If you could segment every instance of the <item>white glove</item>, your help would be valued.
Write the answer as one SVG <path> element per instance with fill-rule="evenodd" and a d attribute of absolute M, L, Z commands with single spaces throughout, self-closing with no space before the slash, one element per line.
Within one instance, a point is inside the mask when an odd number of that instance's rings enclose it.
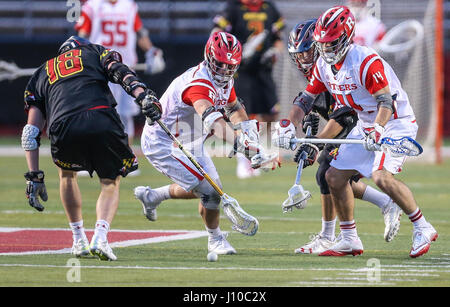
<path fill-rule="evenodd" d="M 259 152 L 259 135 L 258 122 L 255 120 L 248 120 L 240 123 L 238 127 L 240 126 L 241 132 L 235 141 L 235 152 L 239 152 L 244 154 L 248 159 L 250 159 Z"/>
<path fill-rule="evenodd" d="M 382 136 L 385 130 L 385 128 L 379 124 L 375 123 L 374 127 L 365 129 L 365 133 L 367 134 L 365 139 L 364 148 L 369 151 L 380 151 L 381 149 L 381 142 Z"/>
<path fill-rule="evenodd" d="M 281 119 L 275 126 L 275 130 L 273 134 L 272 135 L 272 141 L 274 145 L 281 148 L 295 150 L 297 146 L 297 144 L 295 143 L 291 143 L 292 139 L 295 138 L 295 132 L 296 130 L 294 125 L 287 119 Z"/>
<path fill-rule="evenodd" d="M 163 53 L 161 49 L 155 47 L 151 47 L 145 54 L 146 73 L 149 74 L 155 74 L 161 72 L 165 69 L 165 62 L 163 57 Z"/>

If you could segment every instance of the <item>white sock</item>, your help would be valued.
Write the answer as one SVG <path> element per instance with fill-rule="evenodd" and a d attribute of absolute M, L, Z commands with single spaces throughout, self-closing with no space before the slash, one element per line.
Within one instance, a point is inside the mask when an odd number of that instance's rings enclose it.
<path fill-rule="evenodd" d="M 381 209 L 382 209 L 387 205 L 390 200 L 390 197 L 386 194 L 382 192 L 381 192 L 374 188 L 368 185 L 367 186 L 362 198 L 364 200 L 372 203 L 379 207 Z"/>
<path fill-rule="evenodd" d="M 218 227 L 215 229 L 211 229 L 206 226 L 205 227 L 206 229 L 209 234 L 210 237 L 217 237 L 221 235 L 221 232 L 220 227 Z"/>
<path fill-rule="evenodd" d="M 170 185 L 165 185 L 167 186 L 160 187 L 152 190 L 155 192 L 156 196 L 154 201 L 158 202 L 162 202 L 163 201 L 171 198 L 170 193 Z"/>
<path fill-rule="evenodd" d="M 76 242 L 80 239 L 87 240 L 87 239 L 83 225 L 83 220 L 80 220 L 82 221 L 71 223 L 69 223 L 70 227 L 72 231 L 73 237 L 74 242 Z"/>
<path fill-rule="evenodd" d="M 95 236 L 97 237 L 101 240 L 99 241 L 107 241 L 107 235 L 110 228 L 110 226 L 108 222 L 104 220 L 97 220 L 94 233 L 94 238 Z"/>
<path fill-rule="evenodd" d="M 356 224 L 354 220 L 350 221 L 341 221 L 340 224 L 340 228 L 343 239 L 350 240 L 354 240 L 358 238 L 356 227 Z"/>
<path fill-rule="evenodd" d="M 422 214 L 421 210 L 418 207 L 414 212 L 408 215 L 410 220 L 413 224 L 414 228 L 425 227 L 429 226 L 428 225 L 428 223 L 425 218 Z"/>
<path fill-rule="evenodd" d="M 325 221 L 322 217 L 322 225 L 321 236 L 322 236 L 331 241 L 333 241 L 335 238 L 335 233 L 336 217 L 334 220 L 330 221 Z"/>

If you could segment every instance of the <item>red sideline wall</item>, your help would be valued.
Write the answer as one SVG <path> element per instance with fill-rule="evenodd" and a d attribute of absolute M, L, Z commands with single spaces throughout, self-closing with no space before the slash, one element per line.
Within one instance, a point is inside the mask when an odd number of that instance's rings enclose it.
<path fill-rule="evenodd" d="M 450 52 L 447 52 L 445 55 L 444 81 L 445 85 L 444 86 L 444 104 L 443 125 L 444 125 L 443 132 L 444 137 L 450 137 Z"/>

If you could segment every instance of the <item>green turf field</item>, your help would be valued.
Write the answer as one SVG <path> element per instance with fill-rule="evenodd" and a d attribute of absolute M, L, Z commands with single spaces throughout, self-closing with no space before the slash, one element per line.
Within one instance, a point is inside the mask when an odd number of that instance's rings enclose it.
<path fill-rule="evenodd" d="M 357 200 L 355 214 L 358 231 L 365 247 L 363 256 L 333 258 L 294 254 L 294 249 L 307 242 L 312 234 L 319 231 L 321 226 L 319 189 L 315 184 L 315 173 L 317 165 L 306 169 L 303 174 L 302 185 L 314 194 L 306 209 L 283 214 L 280 206 L 293 182 L 296 170 L 293 163 L 285 163 L 282 168 L 253 179 L 239 180 L 235 177 L 235 161 L 224 158 L 215 160 L 226 192 L 236 198 L 245 209 L 260 220 L 260 229 L 254 237 L 249 237 L 233 232 L 229 235 L 229 240 L 237 251 L 236 255 L 220 256 L 217 262 L 206 262 L 207 246 L 206 236 L 201 238 L 120 248 L 114 248 L 119 261 L 113 262 L 104 262 L 94 259 L 81 259 L 80 282 L 68 283 L 67 274 L 69 269 L 66 265 L 71 255 L 38 255 L 0 256 L 0 286 L 141 286 L 208 287 L 265 286 L 272 287 L 323 286 L 450 286 L 450 160 L 439 166 L 414 164 L 407 164 L 403 173 L 398 177 L 410 186 L 425 216 L 439 232 L 439 237 L 426 255 L 413 260 L 408 256 L 411 245 L 412 226 L 407 217 L 403 215 L 400 233 L 390 244 L 383 241 L 384 224 L 379 208 Z M 41 157 L 41 168 L 46 171 L 46 181 L 49 197 L 44 213 L 39 213 L 27 205 L 24 193 L 25 184 L 23 176 L 26 164 L 23 157 L 0 157 L 2 176 L 0 187 L 0 227 L 57 228 L 68 228 L 67 222 L 59 198 L 57 171 L 49 157 Z M 197 211 L 197 200 L 167 201 L 158 208 L 158 221 L 148 222 L 142 214 L 140 205 L 134 198 L 132 190 L 136 185 L 162 186 L 170 182 L 156 171 L 140 156 L 140 166 L 143 176 L 122 179 L 119 211 L 112 225 L 112 229 L 143 230 L 205 230 Z M 93 228 L 95 220 L 95 203 L 99 190 L 97 179 L 80 178 L 80 187 L 83 195 L 85 228 Z M 230 230 L 230 224 L 226 218 L 221 219 L 221 230 Z"/>

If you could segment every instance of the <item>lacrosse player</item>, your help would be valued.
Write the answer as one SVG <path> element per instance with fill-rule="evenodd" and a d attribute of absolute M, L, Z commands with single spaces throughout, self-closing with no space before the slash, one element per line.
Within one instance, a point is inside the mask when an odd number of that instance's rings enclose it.
<path fill-rule="evenodd" d="M 314 40 L 320 55 L 314 68 L 309 84 L 303 93 L 295 99 L 290 115 L 292 122 L 285 120 L 278 124 L 275 144 L 286 149 L 296 149 L 291 142 L 295 135 L 295 126 L 299 125 L 303 117 L 311 111 L 315 98 L 320 94 L 328 90 L 336 100 L 335 110 L 347 106 L 352 108 L 358 115 L 358 122 L 348 135 L 346 139 L 365 139 L 364 147 L 358 144 L 345 144 L 341 145 L 336 156 L 326 174 L 326 179 L 340 222 L 342 239 L 318 255 L 327 256 L 357 255 L 363 253 L 363 245 L 357 234 L 354 218 L 354 197 L 349 180 L 358 173 L 367 178 L 372 178 L 377 186 L 391 198 L 409 217 L 413 225 L 413 240 L 410 256 L 415 257 L 425 254 L 438 235 L 432 225 L 425 220 L 409 188 L 393 176 L 402 170 L 405 159 L 381 150 L 380 140 L 386 136 L 397 138 L 407 136 L 415 139 L 418 126 L 408 98 L 392 68 L 372 49 L 354 44 L 352 40 L 355 30 L 355 19 L 347 6 L 337 6 L 329 9 L 318 19 L 314 33 Z"/>
<path fill-rule="evenodd" d="M 282 32 L 285 26 L 284 20 L 280 14 L 273 1 L 253 0 L 233 0 L 227 2 L 224 12 L 214 18 L 214 31 L 226 31 L 236 36 L 239 41 L 243 43 L 243 53 L 241 66 L 236 77 L 236 90 L 245 103 L 246 110 L 250 117 L 268 123 L 267 130 L 270 131 L 270 123 L 275 121 L 278 113 L 278 99 L 275 85 L 272 75 L 273 66 L 279 54 L 283 51 Z M 242 154 L 237 154 L 237 177 L 243 179 L 260 175 L 259 169 L 253 169 L 246 158 Z"/>
<path fill-rule="evenodd" d="M 298 164 L 300 155 L 305 150 L 308 154 L 308 158 L 304 163 L 304 168 L 314 162 L 319 149 L 323 151 L 317 161 L 320 165 L 316 174 L 316 179 L 321 191 L 322 211 L 322 230 L 312 241 L 295 250 L 296 253 L 311 254 L 318 254 L 326 250 L 335 243 L 335 235 L 336 213 L 325 177 L 326 172 L 330 166 L 330 162 L 336 157 L 339 145 L 332 144 L 322 145 L 302 144 L 298 149 L 294 159 Z M 319 124 L 319 114 L 328 122 L 317 137 L 322 138 L 345 138 L 356 125 L 358 118 L 352 108 L 346 106 L 333 110 L 334 100 L 329 92 L 325 91 L 316 98 L 312 107 L 312 112 L 305 116 L 303 120 L 303 132 L 306 132 L 308 126 L 312 127 L 312 136 L 317 135 Z M 313 68 L 319 54 L 315 47 L 313 37 L 316 19 L 298 23 L 291 31 L 288 40 L 288 50 L 292 59 L 307 80 L 311 80 Z M 352 189 L 355 197 L 371 202 L 380 208 L 384 217 L 385 227 L 384 237 L 387 242 L 391 241 L 398 232 L 400 224 L 401 209 L 386 195 L 360 181 L 360 176 L 354 176 L 351 180 Z"/>
<path fill-rule="evenodd" d="M 60 46 L 57 56 L 47 61 L 39 67 L 30 79 L 25 91 L 25 106 L 28 113 L 28 119 L 22 133 L 22 146 L 25 151 L 29 171 L 25 175 L 27 182 L 26 195 L 30 205 L 39 211 L 45 210 L 38 198 L 44 201 L 48 199 L 44 179 L 44 172 L 39 169 L 39 149 L 41 132 L 46 123 L 48 135 L 51 141 L 51 152 L 53 161 L 58 167 L 60 182 L 60 195 L 73 235 L 72 253 L 78 257 L 88 256 L 91 252 L 102 260 L 117 260 L 107 241 L 107 234 L 118 207 L 120 176 L 124 177 L 138 167 L 136 158 L 130 149 L 124 128 L 114 107 L 116 103 L 108 86 L 108 81 L 121 85 L 127 94 L 137 98 L 136 102 L 147 107 L 141 110 L 147 116 L 157 120 L 160 116 L 160 105 L 153 92 L 135 76 L 134 72 L 121 62 L 121 57 L 119 53 L 91 43 L 87 40 L 73 35 Z M 83 226 L 81 194 L 77 182 L 77 173 L 81 170 L 86 170 L 92 175 L 95 170 L 100 179 L 101 190 L 96 206 L 97 218 L 94 235 L 90 243 L 87 238 Z"/>
<path fill-rule="evenodd" d="M 259 146 L 259 134 L 256 120 L 249 120 L 244 108 L 236 95 L 233 77 L 241 63 L 242 47 L 236 37 L 226 32 L 214 32 L 207 41 L 204 53 L 204 61 L 188 70 L 174 80 L 160 99 L 163 110 L 162 121 L 180 141 L 185 149 L 190 151 L 198 162 L 215 182 L 220 185 L 219 176 L 212 161 L 203 145 L 204 140 L 210 135 L 214 135 L 233 144 L 236 151 L 245 154 L 249 159 L 257 153 L 251 149 Z M 165 199 L 185 199 L 200 198 L 199 211 L 209 234 L 208 250 L 220 254 L 235 254 L 235 250 L 226 239 L 226 235 L 219 228 L 220 196 L 198 171 L 178 147 L 174 147 L 171 139 L 158 124 L 150 125 L 146 123 L 141 139 L 142 150 L 151 164 L 160 172 L 170 178 L 175 183 L 155 189 L 142 186 L 134 188 L 135 197 L 142 202 L 144 213 L 149 220 L 153 221 L 157 219 L 156 208 Z M 225 115 L 234 125 L 239 124 L 241 132 L 237 136 L 224 120 Z"/>
<path fill-rule="evenodd" d="M 121 54 L 123 59 L 123 63 L 130 67 L 134 67 L 137 62 L 136 43 L 145 53 L 146 62 L 147 68 L 146 73 L 153 74 L 161 72 L 165 68 L 165 64 L 162 51 L 154 46 L 150 39 L 148 32 L 144 27 L 139 15 L 137 4 L 132 0 L 89 0 L 83 5 L 81 15 L 75 27 L 75 29 L 80 37 L 88 38 L 92 42 L 115 50 Z M 130 96 L 125 93 L 119 85 L 111 83 L 110 86 L 112 92 L 117 103 L 117 111 L 128 135 L 130 145 L 132 145 L 135 134 L 135 129 L 133 117 L 139 114 L 139 109 Z M 134 176 L 139 174 L 139 169 L 129 175 Z"/>

